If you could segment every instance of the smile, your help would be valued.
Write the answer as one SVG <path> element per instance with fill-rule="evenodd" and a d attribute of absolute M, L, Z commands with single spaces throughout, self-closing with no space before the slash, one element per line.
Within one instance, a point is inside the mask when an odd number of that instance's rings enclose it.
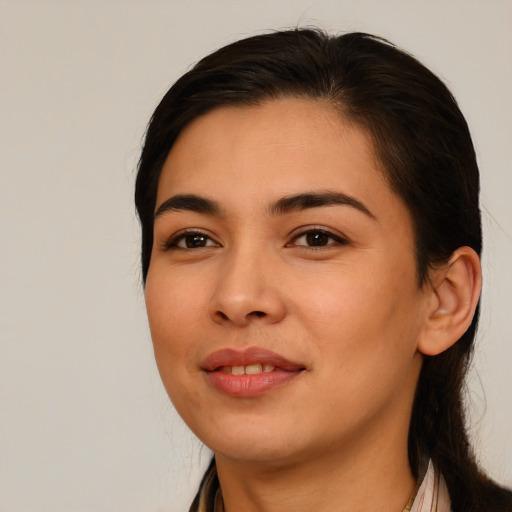
<path fill-rule="evenodd" d="M 244 398 L 255 397 L 292 382 L 307 369 L 304 365 L 293 362 L 274 352 L 256 347 L 252 347 L 243 351 L 228 349 L 223 349 L 210 354 L 202 364 L 202 369 L 213 388 L 225 395 L 238 398 Z"/>
<path fill-rule="evenodd" d="M 250 375 L 254 375 L 262 373 L 268 373 L 274 371 L 275 366 L 270 364 L 261 364 L 257 363 L 244 366 L 224 366 L 219 369 L 222 373 L 237 375 L 243 375 L 245 374 Z"/>

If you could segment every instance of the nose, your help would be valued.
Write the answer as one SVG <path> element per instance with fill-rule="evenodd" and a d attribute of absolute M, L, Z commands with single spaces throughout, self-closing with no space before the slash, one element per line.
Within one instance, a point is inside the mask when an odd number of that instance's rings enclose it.
<path fill-rule="evenodd" d="M 241 251 L 224 261 L 223 266 L 217 277 L 217 285 L 210 300 L 209 309 L 210 316 L 214 322 L 224 325 L 235 325 L 241 327 L 254 323 L 273 324 L 283 319 L 286 314 L 286 308 L 276 269 L 267 258 L 259 257 L 246 251 L 242 255 Z"/>

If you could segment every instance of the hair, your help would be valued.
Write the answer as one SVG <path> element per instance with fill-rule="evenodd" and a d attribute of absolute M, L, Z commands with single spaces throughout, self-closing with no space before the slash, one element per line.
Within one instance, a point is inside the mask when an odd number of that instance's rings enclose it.
<path fill-rule="evenodd" d="M 376 157 L 391 188 L 406 203 L 413 222 L 419 287 L 428 279 L 429 268 L 446 261 L 458 247 L 469 246 L 481 255 L 482 240 L 479 204 L 479 174 L 475 152 L 467 124 L 455 100 L 443 82 L 413 57 L 384 39 L 365 33 L 349 33 L 339 36 L 331 36 L 317 29 L 293 29 L 250 37 L 225 46 L 201 60 L 172 86 L 156 109 L 148 126 L 136 181 L 135 200 L 142 228 L 142 274 L 145 281 L 150 263 L 153 240 L 153 220 L 159 176 L 164 162 L 180 132 L 193 120 L 218 107 L 228 105 L 251 106 L 270 100 L 289 97 L 327 101 L 347 121 L 365 131 L 373 142 Z M 451 348 L 436 356 L 425 356 L 416 391 L 409 431 L 408 446 L 409 462 L 417 479 L 422 461 L 428 456 L 446 479 L 454 512 L 512 510 L 512 492 L 494 483 L 479 468 L 468 439 L 463 398 L 465 379 L 472 353 L 478 318 L 478 309 L 468 330 Z"/>

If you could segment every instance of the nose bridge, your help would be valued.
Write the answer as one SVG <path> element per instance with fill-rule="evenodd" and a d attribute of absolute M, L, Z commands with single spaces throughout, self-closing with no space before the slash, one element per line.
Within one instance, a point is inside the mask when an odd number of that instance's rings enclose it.
<path fill-rule="evenodd" d="M 217 285 L 210 302 L 210 315 L 217 322 L 231 322 L 238 325 L 245 325 L 253 321 L 264 321 L 270 323 L 279 321 L 284 314 L 285 309 L 278 285 L 273 278 L 272 257 L 269 250 L 261 244 L 252 241 L 245 243 L 241 242 L 228 250 L 217 278 Z"/>

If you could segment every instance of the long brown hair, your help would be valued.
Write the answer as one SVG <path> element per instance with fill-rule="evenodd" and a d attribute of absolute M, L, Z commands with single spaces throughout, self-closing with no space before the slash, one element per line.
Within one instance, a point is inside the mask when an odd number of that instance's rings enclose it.
<path fill-rule="evenodd" d="M 221 105 L 253 105 L 268 99 L 283 97 L 301 97 L 327 100 L 345 118 L 363 129 L 372 139 L 376 153 L 391 187 L 406 203 L 413 219 L 419 287 L 423 285 L 433 264 L 446 261 L 457 247 L 468 246 L 481 253 L 481 223 L 479 207 L 479 174 L 474 150 L 467 124 L 449 90 L 438 78 L 414 58 L 387 41 L 372 35 L 360 33 L 331 36 L 314 29 L 296 29 L 251 37 L 231 44 L 206 57 L 174 84 L 157 107 L 149 124 L 140 161 L 136 185 L 135 200 L 142 227 L 142 273 L 145 280 L 150 263 L 153 240 L 153 219 L 159 175 L 164 161 L 181 130 L 195 118 Z M 421 460 L 429 456 L 446 479 L 454 512 L 512 510 L 512 493 L 493 482 L 478 467 L 467 436 L 463 398 L 463 386 L 473 348 L 478 317 L 478 308 L 470 328 L 450 349 L 435 357 L 425 357 L 417 387 L 410 426 L 408 447 L 410 464 L 417 477 Z"/>

